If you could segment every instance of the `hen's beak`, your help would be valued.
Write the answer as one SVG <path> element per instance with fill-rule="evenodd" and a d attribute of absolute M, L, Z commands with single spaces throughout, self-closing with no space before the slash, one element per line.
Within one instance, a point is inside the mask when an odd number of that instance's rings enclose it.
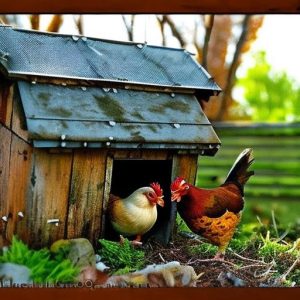
<path fill-rule="evenodd" d="M 159 197 L 157 197 L 157 204 L 162 207 L 164 207 L 164 203 L 163 196 Z"/>
<path fill-rule="evenodd" d="M 171 201 L 175 201 L 180 202 L 181 198 L 180 194 L 177 192 L 171 192 Z"/>

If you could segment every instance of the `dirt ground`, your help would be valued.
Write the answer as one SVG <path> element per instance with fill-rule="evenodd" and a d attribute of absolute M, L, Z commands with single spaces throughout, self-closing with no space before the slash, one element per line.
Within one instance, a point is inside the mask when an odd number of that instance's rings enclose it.
<path fill-rule="evenodd" d="M 273 287 L 286 286 L 282 277 L 278 275 L 275 262 L 266 262 L 256 257 L 255 253 L 245 252 L 238 254 L 228 251 L 223 261 L 212 260 L 213 257 L 202 257 L 199 255 L 189 254 L 188 247 L 199 244 L 199 241 L 178 236 L 168 247 L 163 247 L 157 243 L 152 241 L 148 243 L 146 254 L 147 264 L 160 264 L 172 261 L 177 261 L 184 265 L 188 265 L 192 266 L 197 274 L 201 274 L 197 282 L 197 287 Z M 287 271 L 294 262 L 287 260 L 282 268 Z M 299 282 L 293 286 L 300 286 Z M 300 268 L 300 264 L 298 262 L 297 268 Z"/>

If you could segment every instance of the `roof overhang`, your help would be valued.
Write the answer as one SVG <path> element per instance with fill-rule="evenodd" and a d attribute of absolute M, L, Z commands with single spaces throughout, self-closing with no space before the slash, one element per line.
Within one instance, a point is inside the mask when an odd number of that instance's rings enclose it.
<path fill-rule="evenodd" d="M 214 155 L 221 143 L 194 95 L 186 94 L 149 92 L 110 88 L 67 86 L 60 86 L 48 84 L 30 83 L 19 80 L 18 85 L 22 104 L 24 109 L 29 136 L 35 147 L 50 148 L 78 148 L 82 147 L 95 148 L 140 149 L 164 149 L 194 152 L 205 155 Z"/>

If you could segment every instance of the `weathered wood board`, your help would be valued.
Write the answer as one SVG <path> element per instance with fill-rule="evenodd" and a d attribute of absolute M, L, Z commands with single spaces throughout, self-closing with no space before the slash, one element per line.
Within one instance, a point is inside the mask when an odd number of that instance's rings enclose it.
<path fill-rule="evenodd" d="M 69 198 L 69 202 L 67 228 L 67 238 L 86 237 L 95 244 L 100 235 L 102 220 L 102 209 L 103 201 L 106 155 L 106 150 L 74 150 L 74 156 L 72 170 L 71 188 Z"/>
<path fill-rule="evenodd" d="M 35 247 L 49 245 L 54 241 L 65 237 L 65 231 L 67 219 L 68 200 L 70 187 L 72 161 L 73 157 L 73 153 L 61 153 L 53 154 L 43 150 L 35 149 L 33 155 L 33 160 L 30 178 L 30 187 L 27 197 L 26 216 L 27 214 L 26 222 L 29 233 L 29 243 Z"/>
<path fill-rule="evenodd" d="M 176 154 L 173 158 L 173 162 L 172 179 L 173 180 L 178 176 L 182 177 L 188 182 L 192 184 L 196 183 L 195 182 L 197 171 L 197 167 L 198 155 L 180 155 Z"/>
<path fill-rule="evenodd" d="M 0 83 L 0 122 L 9 128 L 11 125 L 12 110 L 13 102 L 13 89 L 14 91 L 13 85 L 10 85 L 4 82 L 5 83 Z"/>
<path fill-rule="evenodd" d="M 8 239 L 11 240 L 13 234 L 17 234 L 22 237 L 26 237 L 27 231 L 24 218 L 21 217 L 17 214 L 20 212 L 26 215 L 25 209 L 26 205 L 26 195 L 29 181 L 29 177 L 31 162 L 32 151 L 32 147 L 17 136 L 12 133 L 12 138 L 11 142 L 10 155 L 8 189 L 7 197 L 6 201 L 8 206 L 6 214 L 9 218 L 7 224 L 7 230 L 6 234 Z"/>

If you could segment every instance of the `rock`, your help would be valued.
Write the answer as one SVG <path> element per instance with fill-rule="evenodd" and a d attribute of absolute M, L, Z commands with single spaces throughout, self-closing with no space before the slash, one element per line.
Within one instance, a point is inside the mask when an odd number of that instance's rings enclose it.
<path fill-rule="evenodd" d="M 220 283 L 222 287 L 232 287 L 230 286 L 239 287 L 245 287 L 246 285 L 245 281 L 240 278 L 237 277 L 237 276 L 230 272 L 224 272 L 222 271 L 219 275 L 217 279 Z"/>
<path fill-rule="evenodd" d="M 18 265 L 13 263 L 2 263 L 4 264 L 0 264 L 0 287 L 10 287 L 14 284 L 32 284 L 33 282 L 30 278 L 31 271 L 26 267 L 22 265 Z"/>
<path fill-rule="evenodd" d="M 60 240 L 54 242 L 50 248 L 51 251 L 55 253 L 59 251 L 59 249 L 65 249 L 68 253 L 67 258 L 69 258 L 75 266 L 79 267 L 81 270 L 89 266 L 95 267 L 96 262 L 95 253 L 93 247 L 89 241 L 87 239 L 83 238 L 76 238 L 78 239 Z"/>
<path fill-rule="evenodd" d="M 131 273 L 126 274 L 118 276 L 110 276 L 103 286 L 108 287 L 112 286 L 121 287 L 135 286 L 164 287 L 191 287 L 196 286 L 196 282 L 199 277 L 191 266 L 180 265 L 179 262 L 174 261 L 165 264 L 155 265 L 148 265 L 145 269 Z"/>
<path fill-rule="evenodd" d="M 103 262 L 100 261 L 96 263 L 96 269 L 102 272 L 107 272 L 110 268 L 103 263 Z"/>

